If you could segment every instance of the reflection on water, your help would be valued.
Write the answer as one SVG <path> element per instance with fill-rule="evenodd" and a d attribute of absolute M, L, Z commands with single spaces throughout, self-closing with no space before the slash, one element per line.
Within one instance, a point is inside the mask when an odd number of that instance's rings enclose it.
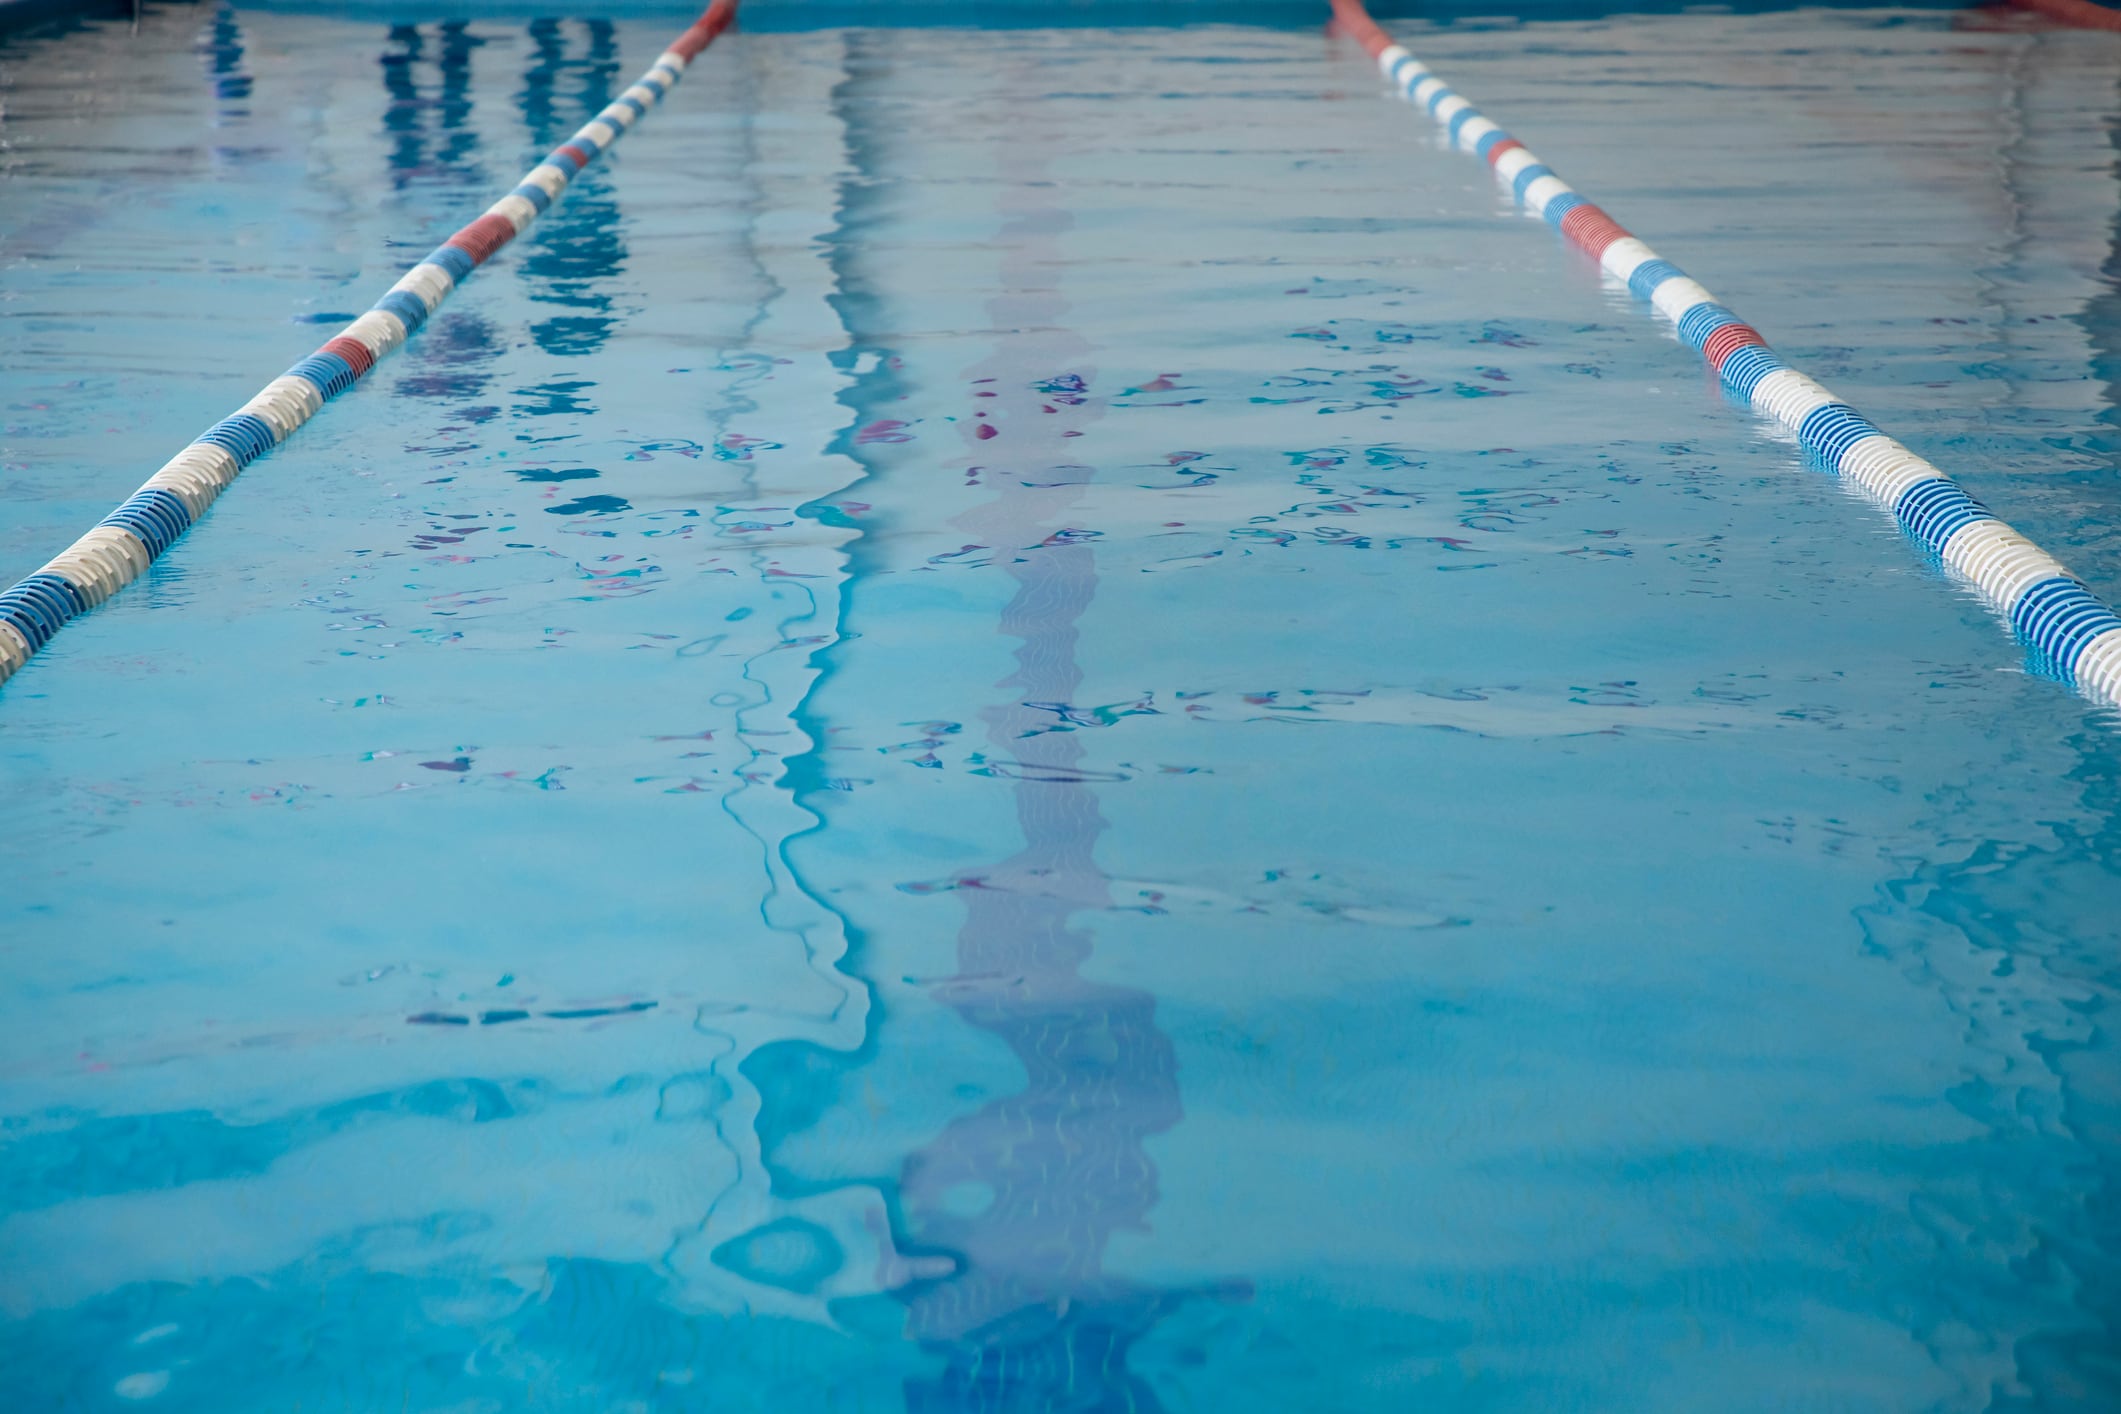
<path fill-rule="evenodd" d="M 396 24 L 390 26 L 379 66 L 387 99 L 383 112 L 389 180 L 395 191 L 426 190 L 452 194 L 492 184 L 476 122 L 473 58 L 487 41 L 472 33 L 466 21 L 454 20 L 432 25 Z M 395 387 L 408 395 L 441 400 L 476 400 L 487 391 L 501 336 L 490 319 L 460 299 L 445 305 L 399 357 L 409 368 L 399 373 Z"/>
<path fill-rule="evenodd" d="M 2106 409 L 2101 418 L 2106 430 L 2105 445 L 2099 449 L 2111 461 L 2121 457 L 2121 204 L 2117 204 L 2112 213 L 2106 244 L 2098 269 L 2106 288 L 2087 302 L 2078 317 L 2095 352 L 2090 375 L 2106 386 Z M 2121 170 L 2121 76 L 2116 76 L 2113 107 L 2101 119 L 2116 170 Z"/>
<path fill-rule="evenodd" d="M 244 33 L 233 9 L 218 6 L 201 28 L 194 44 L 215 100 L 208 122 L 215 133 L 209 149 L 216 167 L 233 166 L 256 154 L 256 148 L 238 144 L 250 125 L 254 79 L 246 64 Z"/>
<path fill-rule="evenodd" d="M 471 121 L 474 110 L 473 57 L 486 41 L 472 33 L 467 22 L 458 20 L 429 25 L 392 24 L 378 64 L 387 98 L 381 122 L 388 137 L 388 179 L 394 191 L 426 186 L 445 191 L 482 190 L 494 180 L 478 157 L 480 141 Z"/>
<path fill-rule="evenodd" d="M 215 11 L 202 30 L 196 44 L 217 100 L 213 123 L 217 128 L 248 115 L 253 80 L 245 68 L 242 30 L 232 10 L 221 7 Z"/>
<path fill-rule="evenodd" d="M 574 311 L 535 321 L 531 331 L 540 348 L 553 356 L 584 356 L 601 348 L 625 310 L 616 308 L 610 277 L 623 269 L 629 252 L 610 173 L 602 161 L 581 172 L 569 186 L 566 200 L 533 226 L 518 255 L 523 274 L 536 284 L 532 298 Z M 536 147 L 532 161 L 563 142 L 604 107 L 622 80 L 614 27 L 609 20 L 568 21 L 541 18 L 528 27 L 532 56 L 518 94 L 519 111 Z"/>

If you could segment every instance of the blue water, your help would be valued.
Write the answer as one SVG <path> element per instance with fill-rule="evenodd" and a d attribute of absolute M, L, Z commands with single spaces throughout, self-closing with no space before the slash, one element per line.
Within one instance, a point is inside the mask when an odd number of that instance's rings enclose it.
<path fill-rule="evenodd" d="M 390 363 L 245 476 L 143 582 L 62 633 L 0 697 L 0 1408 L 15 1410 L 2109 1410 L 2121 1407 L 2121 721 L 2037 675 L 1985 610 L 1768 426 L 1725 404 L 1690 353 L 1312 28 L 737 34 Z M 1397 26 L 1421 56 L 1825 381 L 2111 595 L 2119 590 L 2121 44 L 1924 10 Z M 428 24 L 176 7 L 0 46 L 0 581 L 33 570 L 201 429 L 316 344 L 654 59 L 668 21 Z"/>

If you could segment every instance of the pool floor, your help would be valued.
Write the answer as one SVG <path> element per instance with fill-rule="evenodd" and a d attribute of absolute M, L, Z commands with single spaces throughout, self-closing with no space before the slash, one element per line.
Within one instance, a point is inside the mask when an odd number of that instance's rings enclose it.
<path fill-rule="evenodd" d="M 11 1410 L 2113 1410 L 2121 1401 L 2120 715 L 2073 698 L 1879 514 L 1722 396 L 1671 332 L 1385 93 L 1356 49 L 1310 29 L 740 31 L 390 362 L 245 475 L 143 581 L 64 631 L 0 695 L 0 1404 Z M 1883 10 L 1394 26 L 1394 35 L 1816 375 L 2110 595 L 2121 585 L 2119 40 Z M 200 431 L 325 337 L 649 65 L 670 21 L 407 22 L 156 6 L 142 20 L 0 42 L 0 580 L 31 572 Z"/>

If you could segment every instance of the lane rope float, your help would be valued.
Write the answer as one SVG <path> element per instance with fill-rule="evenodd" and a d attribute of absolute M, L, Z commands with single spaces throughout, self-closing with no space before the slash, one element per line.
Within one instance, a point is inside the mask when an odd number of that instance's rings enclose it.
<path fill-rule="evenodd" d="M 676 85 L 689 65 L 733 22 L 738 0 L 715 0 L 642 76 L 524 176 L 516 187 L 413 267 L 367 312 L 207 431 L 154 474 L 134 495 L 42 568 L 0 594 L 0 684 L 5 682 L 68 621 L 101 604 L 132 581 L 199 519 L 242 469 L 281 442 L 417 332 L 452 291 L 556 201 L 574 177 L 614 144 Z"/>
<path fill-rule="evenodd" d="M 1473 107 L 1377 25 L 1358 0 L 1330 0 L 1339 26 L 1362 45 L 1402 96 L 1431 115 L 1455 148 L 1483 157 L 1527 211 L 1537 214 L 1675 324 L 1681 340 L 1701 353 L 1729 391 L 1794 432 L 1806 452 L 1885 506 L 1913 539 L 1976 589 L 2045 664 L 2094 702 L 2121 706 L 2121 618 L 2060 563 L 1994 515 L 1935 466 L 1890 437 L 1819 384 L 1785 364 L 1757 333 L 1696 282 L 1577 193 L 1520 142 Z"/>

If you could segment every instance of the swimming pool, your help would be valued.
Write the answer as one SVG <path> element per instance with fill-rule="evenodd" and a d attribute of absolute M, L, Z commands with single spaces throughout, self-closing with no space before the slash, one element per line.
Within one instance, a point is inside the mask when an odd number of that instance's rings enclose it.
<path fill-rule="evenodd" d="M 67 629 L 0 692 L 4 1101 L 0 1364 L 19 1408 L 2100 1409 L 2121 1394 L 2120 1075 L 2104 1014 L 2121 981 L 2118 719 L 2030 671 L 1984 609 L 1704 377 L 1696 359 L 1313 27 L 740 32 L 369 380 L 247 474 L 140 583 Z M 1884 10 L 1393 25 L 1394 33 L 1823 378 L 2099 586 L 2121 586 L 2114 483 L 2116 42 Z M 266 10 L 155 9 L 142 22 L 5 41 L 0 576 L 25 573 L 502 191 L 655 58 L 670 18 L 392 23 Z"/>

